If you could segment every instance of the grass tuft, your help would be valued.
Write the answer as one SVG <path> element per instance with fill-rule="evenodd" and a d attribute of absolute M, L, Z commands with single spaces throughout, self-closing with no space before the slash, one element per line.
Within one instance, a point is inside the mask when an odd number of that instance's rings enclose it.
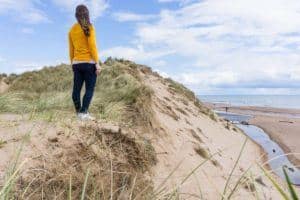
<path fill-rule="evenodd" d="M 290 193 L 292 200 L 299 200 L 299 198 L 295 191 L 294 186 L 293 188 L 292 183 L 288 175 L 285 167 L 283 167 L 283 170 L 285 177 L 288 187 L 288 189 Z"/>

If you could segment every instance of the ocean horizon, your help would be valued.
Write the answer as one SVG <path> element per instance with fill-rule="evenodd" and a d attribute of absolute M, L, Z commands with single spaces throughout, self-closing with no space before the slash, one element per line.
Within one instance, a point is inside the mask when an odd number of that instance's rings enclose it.
<path fill-rule="evenodd" d="M 296 109 L 300 109 L 300 95 L 198 95 L 198 98 L 203 102 L 216 103 L 220 103 L 229 104 L 233 106 L 253 106 L 268 107 L 281 108 Z"/>

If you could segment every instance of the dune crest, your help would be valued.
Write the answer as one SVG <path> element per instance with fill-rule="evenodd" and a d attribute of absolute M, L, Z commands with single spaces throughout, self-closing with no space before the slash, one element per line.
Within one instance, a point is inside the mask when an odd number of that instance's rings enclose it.
<path fill-rule="evenodd" d="M 124 60 L 109 59 L 105 62 L 102 74 L 98 80 L 96 93 L 91 110 L 98 119 L 93 122 L 78 122 L 74 116 L 70 95 L 72 73 L 69 66 L 64 65 L 54 68 L 46 68 L 40 71 L 23 73 L 13 81 L 6 96 L 1 101 L 10 103 L 1 105 L 0 124 L 0 155 L 1 185 L 5 184 L 7 171 L 18 147 L 23 145 L 18 163 L 29 160 L 18 172 L 15 179 L 16 185 L 11 190 L 14 196 L 40 200 L 41 196 L 47 199 L 66 199 L 70 193 L 73 198 L 79 198 L 83 192 L 91 199 L 99 197 L 103 199 L 219 199 L 255 199 L 257 194 L 268 199 L 280 199 L 278 193 L 256 164 L 264 162 L 261 149 L 244 135 L 239 129 L 217 116 L 200 102 L 193 93 L 182 85 L 170 79 L 163 78 L 148 67 Z"/>

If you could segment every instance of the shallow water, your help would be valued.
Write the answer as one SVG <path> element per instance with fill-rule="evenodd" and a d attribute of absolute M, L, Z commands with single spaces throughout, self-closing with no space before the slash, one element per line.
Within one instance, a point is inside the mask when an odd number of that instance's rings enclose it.
<path fill-rule="evenodd" d="M 287 172 L 293 184 L 300 186 L 300 170 L 291 163 L 280 146 L 276 143 L 261 129 L 255 126 L 251 125 L 242 125 L 241 122 L 244 121 L 248 121 L 251 117 L 251 116 L 236 114 L 233 113 L 217 112 L 218 115 L 232 121 L 241 129 L 253 140 L 261 146 L 268 155 L 268 163 L 272 170 L 281 178 L 285 179 L 284 174 L 282 168 L 287 166 Z"/>

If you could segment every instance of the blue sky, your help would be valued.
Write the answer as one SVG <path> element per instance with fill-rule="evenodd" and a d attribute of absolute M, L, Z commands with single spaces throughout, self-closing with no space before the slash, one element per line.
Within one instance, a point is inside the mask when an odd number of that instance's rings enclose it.
<path fill-rule="evenodd" d="M 300 2 L 296 0 L 173 0 L 24 0 L 0 0 L 0 73 L 18 73 L 64 62 L 68 62 L 67 34 L 71 25 L 75 22 L 74 15 L 75 6 L 80 3 L 84 3 L 89 6 L 96 29 L 100 56 L 103 61 L 108 56 L 125 58 L 150 66 L 164 76 L 169 76 L 191 88 L 198 94 L 300 94 Z"/>

